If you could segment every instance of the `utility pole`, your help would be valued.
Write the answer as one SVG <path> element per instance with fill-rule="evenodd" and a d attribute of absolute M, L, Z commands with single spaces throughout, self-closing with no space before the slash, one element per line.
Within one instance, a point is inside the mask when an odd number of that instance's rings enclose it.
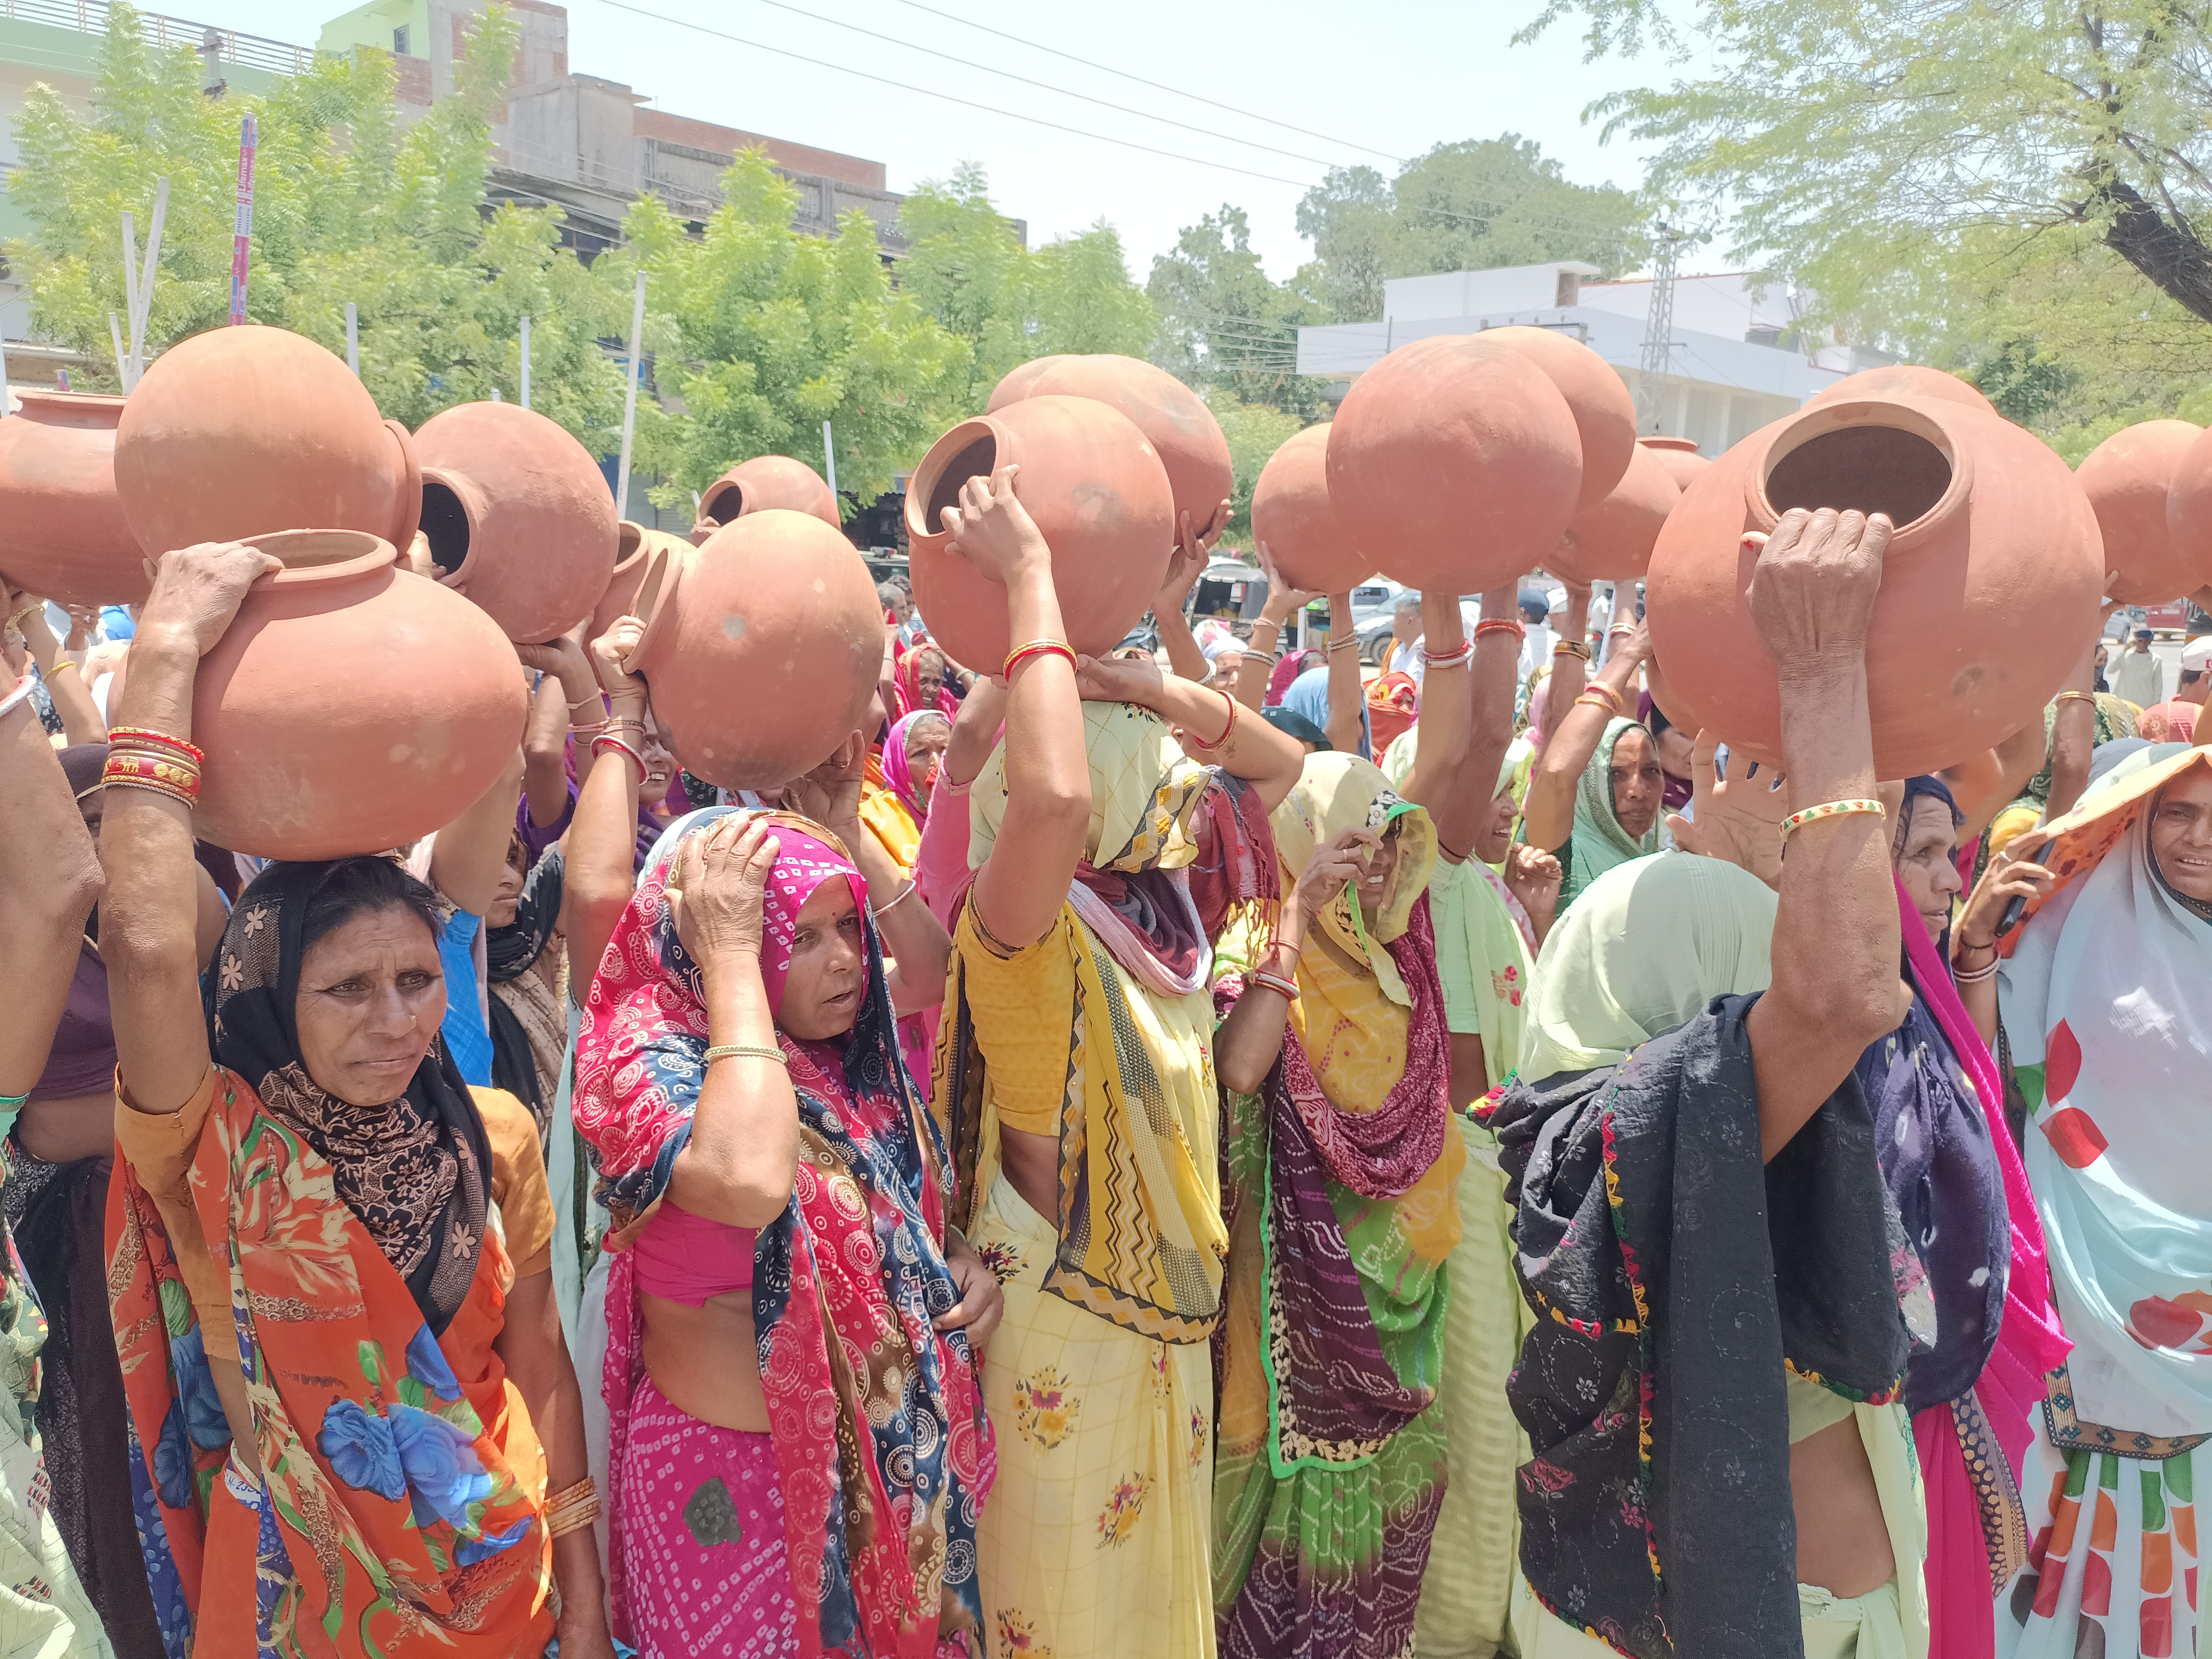
<path fill-rule="evenodd" d="M 1637 427 L 1640 434 L 1657 434 L 1662 418 L 1662 395 L 1670 372 L 1674 298 L 1679 246 L 1688 239 L 1663 220 L 1655 227 L 1653 283 L 1642 354 L 1637 402 Z"/>

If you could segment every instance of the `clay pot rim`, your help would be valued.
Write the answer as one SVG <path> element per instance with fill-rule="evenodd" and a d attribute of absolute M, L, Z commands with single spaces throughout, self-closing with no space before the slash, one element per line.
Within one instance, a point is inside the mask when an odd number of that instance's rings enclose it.
<path fill-rule="evenodd" d="M 20 413 L 33 406 L 94 415 L 113 414 L 118 420 L 127 400 L 123 395 L 69 392 L 54 388 L 9 388 L 20 407 L 15 412 Z M 0 412 L 4 412 L 4 405 L 0 405 Z"/>
<path fill-rule="evenodd" d="M 1841 430 L 1869 426 L 1889 426 L 1929 442 L 1943 456 L 1952 475 L 1945 490 L 1927 510 L 1905 525 L 1894 526 L 1889 551 L 1908 551 L 1927 540 L 1962 508 L 1972 489 L 1973 465 L 1971 452 L 1962 452 L 1932 410 L 1951 414 L 1953 406 L 1897 397 L 1844 399 L 1804 406 L 1791 422 L 1771 439 L 1745 481 L 1744 495 L 1758 528 L 1771 534 L 1781 519 L 1766 494 L 1767 481 L 1780 461 L 1814 439 Z"/>
<path fill-rule="evenodd" d="M 1698 443 L 1686 437 L 1658 434 L 1639 434 L 1636 441 L 1638 446 L 1650 449 L 1696 454 L 1702 454 Z"/>
<path fill-rule="evenodd" d="M 619 574 L 645 555 L 649 547 L 646 527 L 625 519 L 617 520 L 616 562 L 611 576 Z M 623 548 L 626 538 L 629 544 L 627 551 Z"/>
<path fill-rule="evenodd" d="M 987 413 L 965 419 L 946 430 L 931 447 L 909 476 L 902 516 L 910 540 L 925 538 L 941 543 L 947 536 L 941 526 L 930 526 L 923 517 L 950 461 L 974 443 L 988 437 L 997 447 L 996 465 L 1005 465 L 1011 459 L 1013 434 L 994 414 Z"/>
<path fill-rule="evenodd" d="M 288 558 L 285 569 L 263 575 L 252 585 L 253 592 L 270 587 L 295 586 L 349 580 L 396 565 L 398 555 L 392 543 L 370 532 L 345 529 L 297 528 L 240 538 L 240 543 L 286 560 L 288 549 L 305 538 L 330 538 L 351 545 L 353 551 L 334 551 L 295 567 Z"/>
<path fill-rule="evenodd" d="M 656 638 L 675 625 L 672 599 L 690 565 L 686 552 L 694 550 L 672 544 L 655 548 L 648 546 L 645 555 L 648 562 L 628 615 L 644 615 L 645 626 L 635 650 L 620 664 L 625 672 L 638 675 L 638 665 L 647 659 Z"/>

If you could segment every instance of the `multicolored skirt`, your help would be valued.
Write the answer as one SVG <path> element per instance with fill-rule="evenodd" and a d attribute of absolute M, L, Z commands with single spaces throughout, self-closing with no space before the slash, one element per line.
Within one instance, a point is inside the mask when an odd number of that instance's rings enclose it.
<path fill-rule="evenodd" d="M 670 1404 L 648 1376 L 633 1395 L 623 1461 L 612 1473 L 615 1501 L 623 1510 L 622 1546 L 634 1633 L 641 1659 L 778 1659 L 798 1651 L 796 1612 L 785 1540 L 783 1506 L 771 1437 L 710 1425 Z"/>

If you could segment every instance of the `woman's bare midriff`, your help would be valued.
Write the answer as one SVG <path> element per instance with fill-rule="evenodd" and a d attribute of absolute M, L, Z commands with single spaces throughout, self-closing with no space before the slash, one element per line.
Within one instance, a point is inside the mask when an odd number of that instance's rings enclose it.
<path fill-rule="evenodd" d="M 1846 1599 L 1869 1594 L 1890 1581 L 1895 1573 L 1895 1560 L 1872 1470 L 1855 1416 L 1829 1425 L 1790 1446 L 1790 1482 L 1797 1536 L 1796 1579 Z"/>
<path fill-rule="evenodd" d="M 750 1290 L 711 1297 L 697 1308 L 646 1293 L 640 1297 L 644 1326 L 643 1355 L 647 1375 L 672 1405 L 707 1424 L 742 1432 L 766 1432 L 769 1425 L 760 1375 Z"/>
<path fill-rule="evenodd" d="M 1049 1224 L 1054 1222 L 1059 1213 L 1059 1144 L 1054 1136 L 1012 1130 L 1000 1126 L 1000 1162 L 1006 1179 L 1036 1213 Z"/>
<path fill-rule="evenodd" d="M 16 1121 L 15 1139 L 30 1156 L 45 1163 L 61 1164 L 112 1154 L 115 1139 L 116 1097 L 111 1089 L 78 1097 L 33 1102 L 24 1106 Z"/>

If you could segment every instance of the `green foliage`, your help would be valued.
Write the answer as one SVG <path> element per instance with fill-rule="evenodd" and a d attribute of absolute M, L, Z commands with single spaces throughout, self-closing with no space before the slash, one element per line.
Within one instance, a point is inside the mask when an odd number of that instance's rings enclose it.
<path fill-rule="evenodd" d="M 1233 466 L 1232 514 L 1222 544 L 1224 552 L 1252 545 L 1251 509 L 1254 490 L 1260 471 L 1282 443 L 1310 422 L 1297 415 L 1264 404 L 1244 404 L 1224 395 L 1216 395 L 1211 406 L 1228 442 Z"/>
<path fill-rule="evenodd" d="M 616 447 L 621 410 L 621 374 L 597 345 L 627 313 L 558 241 L 561 210 L 506 207 L 483 216 L 491 117 L 504 95 L 519 27 L 503 6 L 477 18 L 450 96 L 402 133 L 393 105 L 393 63 L 380 52 L 320 58 L 302 76 L 279 79 L 267 97 L 204 95 L 196 52 L 154 52 L 126 4 L 112 6 L 89 118 L 78 118 L 48 87 L 33 87 L 15 125 L 22 159 L 8 187 L 34 226 L 32 238 L 9 246 L 10 261 L 32 288 L 34 323 L 41 336 L 109 359 L 108 312 L 125 315 L 118 213 L 131 209 L 143 243 L 158 176 L 171 180 L 164 238 L 148 326 L 149 354 L 228 319 L 240 118 L 259 117 L 247 313 L 252 320 L 292 328 L 343 354 L 345 302 L 358 307 L 362 376 L 384 413 L 413 426 L 453 403 L 519 392 L 519 318 L 532 317 L 532 404 L 600 453 Z"/>
<path fill-rule="evenodd" d="M 1128 275 L 1118 235 L 1105 222 L 1034 251 L 1024 249 L 992 203 L 981 165 L 967 161 L 946 181 L 926 181 L 902 204 L 900 226 L 911 245 L 898 270 L 900 287 L 949 332 L 966 340 L 973 354 L 959 405 L 970 411 L 981 409 L 999 379 L 1022 362 L 1055 353 L 1112 353 L 1143 356 L 1158 328 L 1152 307 Z"/>
<path fill-rule="evenodd" d="M 666 479 L 652 495 L 657 505 L 678 506 L 735 462 L 765 453 L 818 456 L 822 421 L 832 421 L 841 490 L 852 501 L 872 500 L 964 410 L 975 354 L 969 341 L 941 326 L 918 299 L 894 286 L 867 215 L 849 213 L 829 240 L 793 231 L 798 187 L 778 173 L 761 150 L 739 155 L 721 178 L 725 199 L 697 241 L 657 198 L 641 198 L 626 216 L 626 246 L 596 261 L 592 276 L 626 301 L 637 267 L 647 272 L 653 379 L 665 407 L 640 402 L 636 453 L 639 470 Z"/>
<path fill-rule="evenodd" d="M 1147 290 L 1161 321 L 1155 360 L 1194 386 L 1247 404 L 1261 404 L 1299 416 L 1301 424 L 1327 416 L 1321 380 L 1296 374 L 1297 327 L 1329 320 L 1326 306 L 1293 284 L 1278 284 L 1267 276 L 1250 244 L 1249 218 L 1243 210 L 1224 204 L 1219 211 L 1182 229 L 1173 252 L 1156 257 Z"/>
<path fill-rule="evenodd" d="M 1633 192 L 1568 182 L 1559 162 L 1543 157 L 1537 143 L 1508 132 L 1498 139 L 1441 143 L 1406 164 L 1393 182 L 1371 167 L 1334 168 L 1301 199 L 1297 212 L 1298 232 L 1316 244 L 1316 259 L 1306 279 L 1340 322 L 1368 320 L 1382 316 L 1384 278 L 1565 260 L 1588 261 L 1610 279 L 1636 268 L 1649 252 L 1642 207 Z"/>
<path fill-rule="evenodd" d="M 1843 323 L 1849 337 L 1988 379 L 2067 450 L 2088 429 L 2137 410 L 2176 409 L 2212 366 L 2212 253 L 2195 228 L 2212 208 L 2212 46 L 2205 12 L 2156 0 L 2117 0 L 2087 9 L 2043 0 L 2010 6 L 1967 0 L 1865 6 L 1856 0 L 1706 0 L 1698 11 L 1713 65 L 1709 72 L 1599 101 L 1607 125 L 1660 144 L 1651 183 L 1716 221 L 1732 211 L 1738 252 L 1771 263 L 1817 295 L 1813 321 Z M 1686 56 L 1686 40 L 1660 0 L 1550 0 L 1528 33 L 1570 15 L 1582 19 L 1590 55 L 1657 46 Z"/>

